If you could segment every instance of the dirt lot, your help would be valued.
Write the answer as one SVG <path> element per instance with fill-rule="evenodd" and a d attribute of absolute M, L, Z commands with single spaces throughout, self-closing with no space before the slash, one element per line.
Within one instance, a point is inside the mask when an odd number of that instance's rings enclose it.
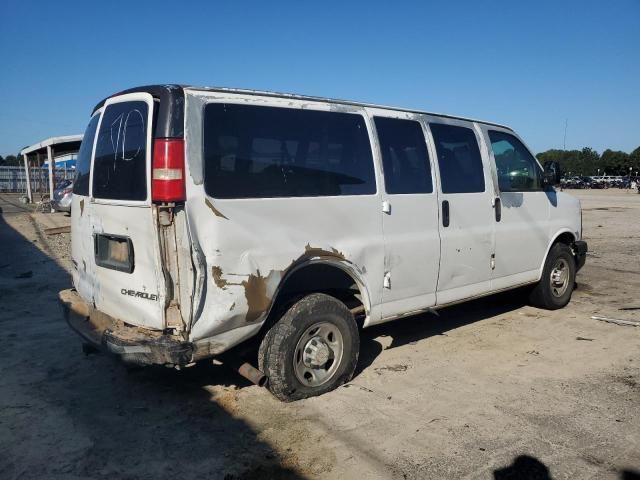
<path fill-rule="evenodd" d="M 493 478 L 615 479 L 636 478 L 640 465 L 640 329 L 594 321 L 592 314 L 640 321 L 640 304 L 640 195 L 615 190 L 574 192 L 583 202 L 585 232 L 591 251 L 570 305 L 561 311 L 549 312 L 527 307 L 518 294 L 504 294 L 442 311 L 440 316 L 423 315 L 364 331 L 360 366 L 353 382 L 325 396 L 290 404 L 279 403 L 267 393 L 218 365 L 202 365 L 180 372 L 163 368 L 130 371 L 107 355 L 82 355 L 80 339 L 63 322 L 56 301 L 57 291 L 69 285 L 69 235 L 46 236 L 43 229 L 70 222 L 64 215 L 29 214 L 11 197 L 0 194 L 0 400 L 0 479 L 82 478 L 189 479 L 289 478 L 358 479 Z"/>

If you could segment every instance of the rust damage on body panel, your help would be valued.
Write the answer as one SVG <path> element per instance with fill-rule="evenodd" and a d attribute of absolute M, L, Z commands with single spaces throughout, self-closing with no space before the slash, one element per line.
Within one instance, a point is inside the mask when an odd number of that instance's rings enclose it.
<path fill-rule="evenodd" d="M 232 282 L 224 278 L 224 272 L 220 266 L 212 266 L 211 270 L 213 281 L 217 287 L 223 290 L 227 290 L 229 286 L 242 286 L 247 304 L 247 311 L 245 317 L 246 323 L 251 323 L 259 320 L 263 314 L 267 313 L 282 279 L 293 266 L 305 260 L 316 258 L 328 258 L 345 262 L 346 258 L 342 252 L 332 247 L 328 250 L 307 244 L 302 254 L 291 262 L 287 267 L 281 270 L 271 270 L 265 277 L 258 268 L 254 273 L 246 275 L 247 279 L 240 282 Z M 236 307 L 235 301 L 228 310 L 233 311 Z M 240 274 L 231 274 L 235 276 Z"/>
<path fill-rule="evenodd" d="M 271 302 L 271 296 L 267 294 L 267 279 L 261 275 L 259 270 L 257 270 L 256 275 L 251 274 L 246 281 L 241 282 L 244 288 L 248 311 L 245 318 L 245 320 L 250 323 L 256 320 L 264 313 L 268 310 Z M 269 276 L 275 272 L 271 271 L 269 275 Z"/>
<path fill-rule="evenodd" d="M 215 285 L 222 290 L 227 290 L 227 286 L 242 286 L 244 290 L 245 296 L 247 303 L 247 311 L 245 319 L 248 323 L 255 322 L 261 315 L 267 311 L 270 305 L 272 296 L 267 293 L 267 279 L 273 275 L 282 276 L 282 271 L 271 271 L 267 277 L 262 276 L 258 269 L 255 274 L 249 274 L 246 279 L 239 283 L 231 282 L 223 278 L 223 271 L 221 267 L 217 266 L 212 266 L 212 275 Z M 236 303 L 234 302 L 229 309 L 230 311 L 234 310 Z"/>
<path fill-rule="evenodd" d="M 331 250 L 326 250 L 321 248 L 315 247 L 311 247 L 309 243 L 305 247 L 305 253 L 300 256 L 294 263 L 306 257 L 331 257 L 336 258 L 340 260 L 346 260 L 346 259 L 343 253 L 330 246 Z"/>
<path fill-rule="evenodd" d="M 208 198 L 205 198 L 205 203 L 207 206 L 216 216 L 229 220 L 229 219 L 216 208 Z"/>
<path fill-rule="evenodd" d="M 212 275 L 215 285 L 219 288 L 225 291 L 228 284 L 227 280 L 226 280 L 222 277 L 223 273 L 222 269 L 218 266 L 213 266 L 212 269 Z"/>

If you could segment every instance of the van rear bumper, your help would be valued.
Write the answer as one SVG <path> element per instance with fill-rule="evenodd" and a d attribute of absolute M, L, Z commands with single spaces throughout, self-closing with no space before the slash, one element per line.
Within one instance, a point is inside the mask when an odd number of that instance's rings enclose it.
<path fill-rule="evenodd" d="M 176 365 L 183 366 L 192 362 L 193 355 L 193 344 L 179 339 L 173 336 L 128 325 L 97 310 L 83 300 L 75 289 L 67 289 L 59 292 L 59 300 L 62 307 L 64 317 L 70 327 L 86 341 L 95 347 L 119 356 L 124 362 L 139 365 Z"/>

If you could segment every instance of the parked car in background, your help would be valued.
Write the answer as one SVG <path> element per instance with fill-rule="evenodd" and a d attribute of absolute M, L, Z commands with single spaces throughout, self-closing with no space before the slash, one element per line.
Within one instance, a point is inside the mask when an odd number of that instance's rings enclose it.
<path fill-rule="evenodd" d="M 585 176 L 580 177 L 580 178 L 582 185 L 581 189 L 582 188 L 591 188 L 592 185 L 592 181 L 590 177 L 586 176 Z"/>
<path fill-rule="evenodd" d="M 573 176 L 571 177 L 563 177 L 561 180 L 561 187 L 571 189 L 576 189 L 591 188 L 591 180 L 589 177 L 577 176 Z"/>
<path fill-rule="evenodd" d="M 52 208 L 57 211 L 66 212 L 71 212 L 71 208 L 73 191 L 73 180 L 61 180 L 56 186 L 54 190 L 53 200 L 51 203 Z"/>

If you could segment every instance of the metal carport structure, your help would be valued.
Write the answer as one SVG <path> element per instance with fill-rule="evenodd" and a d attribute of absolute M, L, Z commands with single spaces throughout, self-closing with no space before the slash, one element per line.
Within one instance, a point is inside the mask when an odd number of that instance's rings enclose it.
<path fill-rule="evenodd" d="M 79 150 L 83 135 L 70 135 L 66 136 L 52 137 L 40 142 L 24 148 L 19 153 L 23 156 L 26 179 L 27 195 L 30 204 L 33 200 L 30 177 L 30 170 L 29 166 L 30 158 L 34 159 L 39 168 L 41 164 L 40 161 L 46 153 L 46 158 L 48 162 L 48 170 L 49 194 L 50 200 L 53 200 L 54 181 L 55 157 L 79 152 Z"/>

